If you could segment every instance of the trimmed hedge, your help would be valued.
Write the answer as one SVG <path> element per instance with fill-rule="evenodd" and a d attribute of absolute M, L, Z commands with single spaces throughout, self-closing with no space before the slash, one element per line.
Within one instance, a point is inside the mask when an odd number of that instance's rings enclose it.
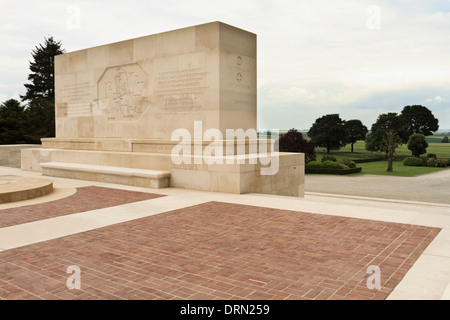
<path fill-rule="evenodd" d="M 446 167 L 450 165 L 450 159 L 435 158 L 432 154 L 430 158 L 430 156 L 417 158 L 415 157 L 410 157 L 406 158 L 403 162 L 403 165 L 408 166 L 416 166 L 437 167 Z"/>
<path fill-rule="evenodd" d="M 305 169 L 305 173 L 316 174 L 332 174 L 343 175 L 357 173 L 361 172 L 362 168 L 361 167 L 345 169 L 341 169 L 323 168 L 310 168 L 306 167 Z"/>
<path fill-rule="evenodd" d="M 306 167 L 309 168 L 324 168 L 324 166 L 322 162 L 320 161 L 314 160 L 316 161 L 311 161 L 306 164 Z"/>
<path fill-rule="evenodd" d="M 323 166 L 324 168 L 333 169 L 341 169 L 341 165 L 337 162 L 331 161 L 332 160 L 327 160 L 323 162 Z"/>
<path fill-rule="evenodd" d="M 324 155 L 321 160 L 324 164 L 325 161 L 333 161 L 333 162 L 337 161 L 336 157 L 331 155 Z"/>
<path fill-rule="evenodd" d="M 347 168 L 354 168 L 356 167 L 356 163 L 354 161 L 345 159 L 344 160 L 340 160 L 339 162 L 340 164 L 345 166 Z"/>
<path fill-rule="evenodd" d="M 362 168 L 361 167 L 357 168 L 355 162 L 348 160 L 340 160 L 338 161 L 327 160 L 323 161 L 311 161 L 305 165 L 305 173 L 326 174 L 334 174 L 343 175 L 348 174 L 357 173 L 361 172 Z"/>
<path fill-rule="evenodd" d="M 403 161 L 403 165 L 408 166 L 423 166 L 424 164 L 424 163 L 423 159 L 415 157 L 408 157 Z"/>
<path fill-rule="evenodd" d="M 381 161 L 384 159 L 381 157 L 377 157 L 375 158 L 358 159 L 354 159 L 351 161 L 354 161 L 356 163 L 367 163 L 372 162 Z"/>

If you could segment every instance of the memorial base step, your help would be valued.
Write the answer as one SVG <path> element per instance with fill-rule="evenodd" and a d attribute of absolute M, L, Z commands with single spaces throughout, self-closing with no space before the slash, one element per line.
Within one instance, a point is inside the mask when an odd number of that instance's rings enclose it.
<path fill-rule="evenodd" d="M 43 175 L 48 176 L 104 182 L 128 185 L 142 187 L 147 187 L 156 189 L 169 187 L 170 181 L 170 172 L 166 171 L 141 169 L 95 165 L 91 165 L 74 163 L 50 162 L 40 164 Z"/>

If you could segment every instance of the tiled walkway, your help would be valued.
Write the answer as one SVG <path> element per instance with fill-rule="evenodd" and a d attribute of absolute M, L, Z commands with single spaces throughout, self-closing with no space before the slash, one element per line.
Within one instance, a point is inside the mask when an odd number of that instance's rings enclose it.
<path fill-rule="evenodd" d="M 76 213 L 111 207 L 123 204 L 152 199 L 162 196 L 161 195 L 148 193 L 131 191 L 93 186 L 77 188 L 76 194 L 62 199 L 44 203 L 0 210 L 0 228 L 30 222 Z"/>
<path fill-rule="evenodd" d="M 0 252 L 0 298 L 5 299 L 296 299 L 385 299 L 441 229 L 435 228 L 325 215 L 218 202 L 209 202 L 198 205 L 27 246 Z M 69 290 L 65 284 L 68 278 L 67 267 L 77 265 L 81 271 L 81 290 Z M 381 269 L 381 290 L 367 289 L 367 268 L 373 264 Z"/>

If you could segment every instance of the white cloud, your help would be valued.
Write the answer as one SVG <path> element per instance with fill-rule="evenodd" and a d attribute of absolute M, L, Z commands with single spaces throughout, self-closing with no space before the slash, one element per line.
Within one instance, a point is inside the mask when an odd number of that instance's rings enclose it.
<path fill-rule="evenodd" d="M 0 55 L 0 98 L 13 96 L 15 92 L 23 93 L 23 85 L 26 81 L 31 50 L 47 36 L 54 36 L 56 40 L 62 40 L 63 46 L 70 51 L 218 20 L 258 34 L 258 121 L 265 126 L 289 127 L 297 118 L 298 127 L 308 127 L 311 118 L 326 112 L 365 117 L 367 123 L 376 120 L 378 110 L 398 110 L 405 105 L 418 103 L 432 99 L 434 104 L 446 102 L 435 100 L 437 96 L 446 97 L 450 87 L 446 86 L 450 72 L 449 51 L 450 15 L 445 8 L 447 1 L 334 0 L 305 1 L 291 0 L 236 0 L 220 1 L 202 0 L 180 1 L 176 0 L 126 1 L 113 0 L 108 2 L 83 0 L 57 1 L 44 0 L 37 2 L 18 0 L 0 4 L 0 40 L 3 46 Z M 366 25 L 372 13 L 366 10 L 374 3 L 380 10 L 380 30 L 371 30 Z M 73 13 L 68 11 L 71 5 L 80 8 L 80 28 L 70 28 L 67 23 Z M 441 124 L 450 128 L 450 116 L 442 111 Z"/>
<path fill-rule="evenodd" d="M 426 99 L 426 102 L 445 102 L 446 100 L 440 96 L 435 96 L 437 97 L 431 98 Z"/>
<path fill-rule="evenodd" d="M 426 23 L 430 23 L 445 24 L 449 25 L 450 23 L 450 12 L 436 12 L 436 13 L 420 15 L 420 20 Z"/>

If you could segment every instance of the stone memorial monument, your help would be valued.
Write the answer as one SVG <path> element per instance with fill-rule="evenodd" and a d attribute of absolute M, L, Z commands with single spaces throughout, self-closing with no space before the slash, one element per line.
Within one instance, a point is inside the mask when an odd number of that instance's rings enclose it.
<path fill-rule="evenodd" d="M 46 175 L 158 188 L 167 186 L 219 192 L 238 193 L 252 192 L 303 197 L 304 173 L 304 154 L 278 153 L 272 140 L 257 138 L 257 46 L 256 35 L 220 22 L 205 24 L 58 55 L 55 59 L 55 109 L 56 137 L 42 139 L 42 147 L 22 150 L 22 169 L 42 172 Z"/>

